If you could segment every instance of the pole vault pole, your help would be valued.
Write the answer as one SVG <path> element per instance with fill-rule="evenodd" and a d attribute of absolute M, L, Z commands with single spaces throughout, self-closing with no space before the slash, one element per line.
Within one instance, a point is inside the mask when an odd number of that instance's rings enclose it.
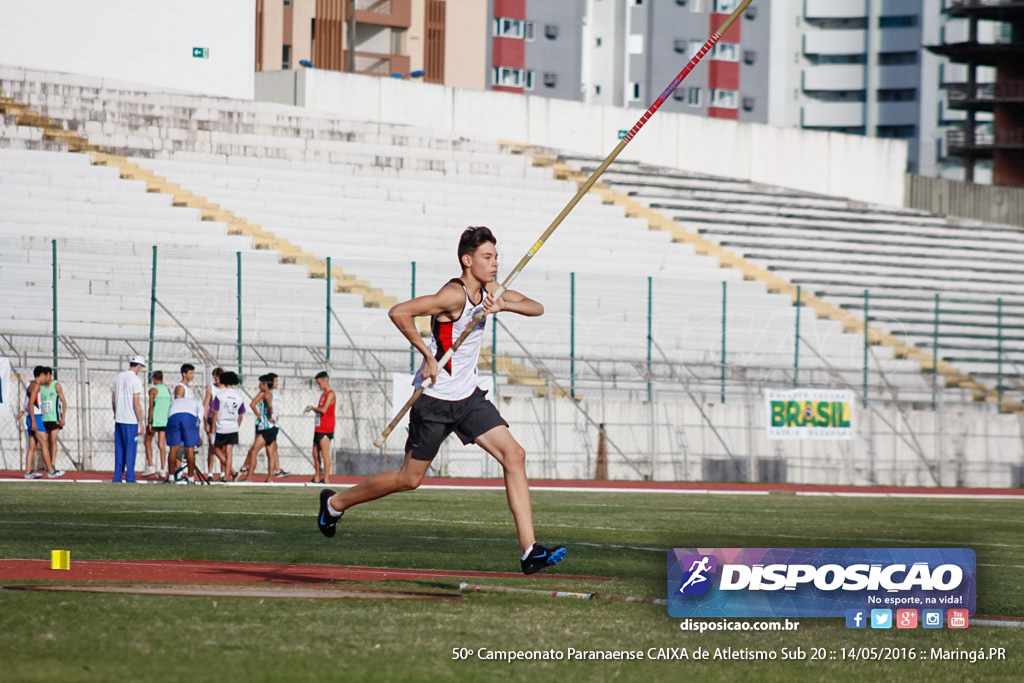
<path fill-rule="evenodd" d="M 544 244 L 550 236 L 587 193 L 610 165 L 639 131 L 692 70 L 714 46 L 753 1 L 744 0 L 717 30 L 713 32 L 707 41 L 621 140 L 615 148 L 581 186 L 576 194 L 562 210 L 509 274 L 493 294 L 494 299 L 499 298 Z M 424 391 L 422 383 L 395 416 L 373 444 L 379 448 Z M 438 362 L 439 367 L 444 367 L 471 331 L 479 325 L 485 314 L 482 310 L 466 328 Z"/>

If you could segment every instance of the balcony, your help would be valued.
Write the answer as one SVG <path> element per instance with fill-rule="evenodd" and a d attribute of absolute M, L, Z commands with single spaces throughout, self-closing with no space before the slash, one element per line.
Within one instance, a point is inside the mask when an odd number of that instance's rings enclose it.
<path fill-rule="evenodd" d="M 802 108 L 802 126 L 810 128 L 853 128 L 865 126 L 864 111 L 864 102 L 816 102 L 805 104 Z"/>
<path fill-rule="evenodd" d="M 395 73 L 408 73 L 410 69 L 410 57 L 401 55 L 361 52 L 357 51 L 355 55 L 355 72 L 357 73 L 380 76 L 389 76 Z M 348 71 L 348 51 L 343 53 L 343 71 Z"/>
<path fill-rule="evenodd" d="M 947 132 L 947 144 L 950 154 L 954 156 L 968 152 L 983 153 L 978 156 L 989 154 L 997 150 L 1019 150 L 1024 151 L 1024 128 L 1017 128 L 996 130 L 994 134 L 988 127 L 975 129 L 974 140 L 969 140 L 964 130 L 951 130 Z"/>
<path fill-rule="evenodd" d="M 952 17 L 975 17 L 980 19 L 997 20 L 1001 21 L 1018 19 L 1024 16 L 1024 1 L 1020 0 L 949 0 L 946 11 Z"/>
<path fill-rule="evenodd" d="M 803 50 L 804 54 L 829 55 L 844 55 L 861 54 L 866 52 L 866 32 L 861 29 L 835 29 L 833 30 L 819 30 L 809 31 L 804 34 L 804 41 Z"/>
<path fill-rule="evenodd" d="M 950 106 L 956 108 L 971 108 L 988 111 L 992 111 L 995 104 L 1005 103 L 1010 104 L 1024 104 L 1024 80 L 1015 80 L 998 83 L 980 83 L 973 86 L 967 83 L 951 83 L 947 85 L 947 89 Z"/>
<path fill-rule="evenodd" d="M 856 91 L 865 89 L 865 66 L 853 64 L 851 65 L 826 65 L 806 67 L 803 72 L 802 86 L 804 91 Z"/>
<path fill-rule="evenodd" d="M 411 0 L 355 0 L 356 16 L 357 23 L 365 23 L 400 28 L 409 28 L 411 24 Z"/>
<path fill-rule="evenodd" d="M 812 19 L 862 18 L 867 16 L 867 0 L 805 0 L 805 18 Z"/>

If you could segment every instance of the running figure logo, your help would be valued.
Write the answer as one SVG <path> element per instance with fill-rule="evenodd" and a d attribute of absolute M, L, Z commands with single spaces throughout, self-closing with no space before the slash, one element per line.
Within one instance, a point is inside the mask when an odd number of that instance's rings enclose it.
<path fill-rule="evenodd" d="M 708 575 L 717 571 L 717 557 L 713 555 L 691 555 L 680 558 L 680 567 L 686 567 L 687 573 L 678 591 L 682 595 L 701 595 L 707 592 L 710 586 L 710 581 Z"/>

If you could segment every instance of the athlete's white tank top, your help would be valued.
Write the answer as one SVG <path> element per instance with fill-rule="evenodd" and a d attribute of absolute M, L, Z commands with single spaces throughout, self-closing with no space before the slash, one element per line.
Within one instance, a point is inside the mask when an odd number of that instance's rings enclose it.
<path fill-rule="evenodd" d="M 174 388 L 172 392 L 172 401 L 177 391 L 177 387 L 182 387 L 184 390 L 182 398 L 194 398 L 193 390 L 190 386 L 183 383 L 179 382 Z"/>
<path fill-rule="evenodd" d="M 452 401 L 462 400 L 470 396 L 477 389 L 478 361 L 487 320 L 486 316 L 458 348 L 448 363 L 440 368 L 436 382 L 430 386 L 425 385 L 424 394 L 441 400 Z M 431 318 L 431 337 L 429 348 L 435 359 L 439 360 L 458 338 L 482 308 L 485 292 L 481 288 L 479 304 L 471 303 L 468 291 L 462 281 L 457 278 L 449 281 L 463 286 L 465 294 L 465 302 L 461 316 L 455 322 L 441 322 L 435 317 Z M 413 385 L 418 387 L 422 380 L 422 374 L 418 371 Z"/>

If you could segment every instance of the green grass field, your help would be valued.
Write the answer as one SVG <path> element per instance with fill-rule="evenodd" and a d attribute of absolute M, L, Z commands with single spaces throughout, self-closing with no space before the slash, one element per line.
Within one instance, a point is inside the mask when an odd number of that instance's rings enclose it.
<path fill-rule="evenodd" d="M 0 681 L 18 681 L 335 680 L 356 681 L 471 680 L 553 681 L 804 680 L 1019 680 L 1024 660 L 1024 629 L 979 627 L 958 631 L 851 631 L 838 619 L 802 619 L 797 632 L 683 632 L 661 605 L 571 600 L 527 595 L 473 595 L 456 601 L 292 600 L 53 593 L 0 590 Z M 499 571 L 519 569 L 514 530 L 502 491 L 419 490 L 372 503 L 348 512 L 333 540 L 315 531 L 316 488 L 182 487 L 41 483 L 0 485 L 0 558 L 48 559 L 51 548 L 70 548 L 73 560 L 174 558 Z M 1024 617 L 1024 511 L 1017 501 L 602 493 L 534 492 L 538 540 L 568 545 L 568 559 L 553 572 L 619 577 L 629 581 L 576 581 L 536 578 L 487 581 L 521 587 L 594 591 L 664 598 L 667 549 L 674 547 L 973 547 L 978 559 L 978 614 Z M 808 653 L 803 661 L 497 661 L 453 659 L 453 649 L 563 650 L 647 650 L 651 648 L 737 648 Z M 810 661 L 814 647 L 829 651 L 865 647 L 976 649 L 1006 647 L 1006 661 L 853 661 L 840 657 Z M 397 583 L 404 588 L 457 590 L 458 579 Z"/>

